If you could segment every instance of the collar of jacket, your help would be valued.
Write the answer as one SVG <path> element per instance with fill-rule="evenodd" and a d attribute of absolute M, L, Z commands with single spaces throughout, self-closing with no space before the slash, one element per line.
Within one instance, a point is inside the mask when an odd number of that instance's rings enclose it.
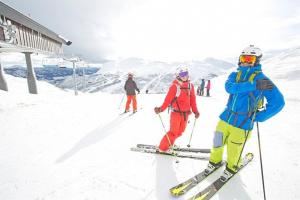
<path fill-rule="evenodd" d="M 246 67 L 238 66 L 237 70 L 240 71 L 242 71 L 242 73 L 245 73 L 248 69 L 250 71 L 247 73 L 251 74 L 256 71 L 261 71 L 261 64 L 258 64 L 258 65 L 251 67 L 250 70 L 249 69 L 249 67 Z"/>
<path fill-rule="evenodd" d="M 176 84 L 181 86 L 182 87 L 187 87 L 190 81 L 188 80 L 184 82 L 180 81 L 176 79 L 173 81 L 173 84 Z"/>

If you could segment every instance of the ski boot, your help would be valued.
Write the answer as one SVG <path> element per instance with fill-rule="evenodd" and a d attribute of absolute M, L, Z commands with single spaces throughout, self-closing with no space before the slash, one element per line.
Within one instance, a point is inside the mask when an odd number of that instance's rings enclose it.
<path fill-rule="evenodd" d="M 169 154 L 176 156 L 178 154 L 172 149 L 171 148 L 165 151 L 161 150 L 158 148 L 155 150 L 160 153 L 164 153 Z"/>
<path fill-rule="evenodd" d="M 227 167 L 226 168 L 223 172 L 224 173 L 220 176 L 220 180 L 223 182 L 225 182 L 233 176 L 236 172 L 232 170 Z"/>
<path fill-rule="evenodd" d="M 205 175 L 209 175 L 211 173 L 218 167 L 221 165 L 221 162 L 216 164 L 211 162 L 209 162 L 205 170 L 203 171 L 205 171 Z"/>

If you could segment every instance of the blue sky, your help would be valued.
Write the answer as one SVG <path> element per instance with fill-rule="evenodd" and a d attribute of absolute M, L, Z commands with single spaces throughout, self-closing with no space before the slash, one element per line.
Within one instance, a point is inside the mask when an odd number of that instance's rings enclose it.
<path fill-rule="evenodd" d="M 237 56 L 244 47 L 250 44 L 254 44 L 261 47 L 263 51 L 291 47 L 300 45 L 300 1 L 292 0 L 255 0 L 251 1 L 237 0 L 220 1 L 216 0 L 205 1 L 193 0 L 108 0 L 53 0 L 49 1 L 43 0 L 28 0 L 24 1 L 16 0 L 1 0 L 5 3 L 25 14 L 29 14 L 34 19 L 43 25 L 73 41 L 72 47 L 66 47 L 64 52 L 78 54 L 88 59 L 99 62 L 114 59 L 132 57 L 138 57 L 151 60 L 172 61 L 199 60 L 207 57 L 224 58 Z"/>

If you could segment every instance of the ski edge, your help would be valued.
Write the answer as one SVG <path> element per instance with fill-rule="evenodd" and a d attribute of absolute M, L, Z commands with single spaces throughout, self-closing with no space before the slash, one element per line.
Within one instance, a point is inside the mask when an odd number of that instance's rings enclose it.
<path fill-rule="evenodd" d="M 248 153 L 244 156 L 243 160 L 247 158 L 250 154 L 251 156 L 251 158 L 247 160 L 247 162 L 243 164 L 235 174 L 229 179 L 221 185 L 221 187 L 217 188 L 216 189 L 215 184 L 220 181 L 220 177 L 217 179 L 212 183 L 204 189 L 193 196 L 187 199 L 190 200 L 208 200 L 212 197 L 227 183 L 238 173 L 253 160 L 254 156 L 254 154 L 252 153 Z"/>
<path fill-rule="evenodd" d="M 178 147 L 180 148 L 175 148 L 174 151 L 190 152 L 199 153 L 210 153 L 211 151 L 210 149 L 200 148 L 192 148 Z M 139 148 L 154 149 L 159 148 L 155 145 L 141 144 L 137 144 L 138 149 Z"/>
<path fill-rule="evenodd" d="M 208 177 L 213 174 L 221 168 L 227 163 L 223 161 L 216 169 L 209 174 L 208 175 L 204 175 L 204 170 L 192 177 L 183 182 L 182 182 L 175 186 L 169 189 L 171 195 L 175 197 L 181 196 L 185 194 L 197 185 L 199 184 Z M 177 191 L 175 190 L 180 189 Z M 188 186 L 185 186 L 186 185 Z"/>
<path fill-rule="evenodd" d="M 176 154 L 173 154 L 165 152 L 159 152 L 153 149 L 146 149 L 135 147 L 131 147 L 130 150 L 132 151 L 144 153 L 150 153 L 154 154 L 163 155 L 171 156 L 181 158 L 187 158 L 199 160 L 209 160 L 209 157 L 197 155 L 193 155 L 185 154 L 181 152 L 176 152 Z"/>

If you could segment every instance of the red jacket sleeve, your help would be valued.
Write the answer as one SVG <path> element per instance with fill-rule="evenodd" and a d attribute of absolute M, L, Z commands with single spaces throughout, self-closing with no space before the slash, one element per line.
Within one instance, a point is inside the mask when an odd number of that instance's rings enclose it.
<path fill-rule="evenodd" d="M 197 113 L 198 112 L 196 100 L 196 97 L 194 89 L 194 85 L 192 85 L 191 90 L 191 94 L 190 103 L 193 113 Z"/>
<path fill-rule="evenodd" d="M 175 84 L 172 84 L 170 87 L 168 92 L 163 103 L 160 108 L 161 108 L 162 113 L 169 105 L 170 105 L 171 101 L 175 98 L 177 89 Z"/>

